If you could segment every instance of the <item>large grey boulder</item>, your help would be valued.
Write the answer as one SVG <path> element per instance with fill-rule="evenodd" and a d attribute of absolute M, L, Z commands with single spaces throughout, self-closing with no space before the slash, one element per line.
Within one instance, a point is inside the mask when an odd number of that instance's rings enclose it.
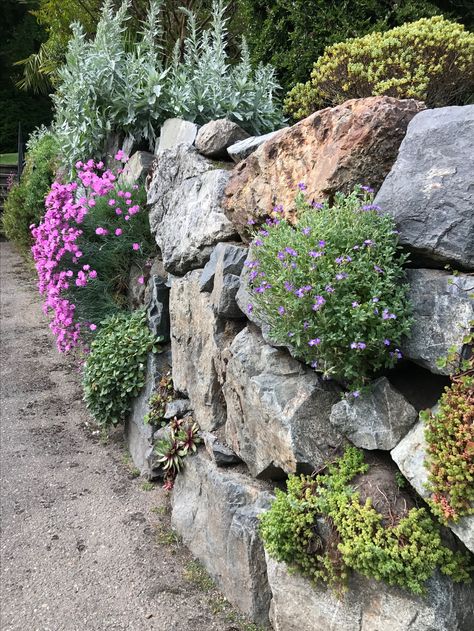
<path fill-rule="evenodd" d="M 192 269 L 202 267 L 208 260 L 215 245 L 220 241 L 226 241 L 235 236 L 235 230 L 222 211 L 220 205 L 224 189 L 229 177 L 228 171 L 214 168 L 212 162 L 199 155 L 194 148 L 182 144 L 163 151 L 158 154 L 148 188 L 147 202 L 150 207 L 149 217 L 151 230 L 161 251 L 165 269 L 173 274 L 183 274 Z"/>
<path fill-rule="evenodd" d="M 119 178 L 119 183 L 123 186 L 131 186 L 140 182 L 144 182 L 154 160 L 155 156 L 151 153 L 143 151 L 138 151 L 132 155 L 130 159 L 125 166 L 122 173 Z"/>
<path fill-rule="evenodd" d="M 156 154 L 180 144 L 193 145 L 198 132 L 198 126 L 194 123 L 177 118 L 173 118 L 165 120 L 160 131 L 160 136 Z"/>
<path fill-rule="evenodd" d="M 228 244 L 222 243 L 217 245 L 213 253 L 215 265 L 213 277 L 213 288 L 211 296 L 211 301 L 215 310 L 221 317 L 242 319 L 246 318 L 236 302 L 236 296 L 240 288 L 240 275 L 246 256 L 247 252 L 246 248 Z M 201 286 L 206 272 L 206 268 L 204 268 L 201 278 Z"/>
<path fill-rule="evenodd" d="M 240 141 L 236 142 L 230 146 L 227 147 L 227 152 L 234 162 L 238 163 L 243 160 L 256 150 L 261 145 L 275 136 L 283 130 L 278 130 L 259 136 L 252 136 Z M 288 129 L 286 127 L 282 129 Z"/>
<path fill-rule="evenodd" d="M 422 111 L 415 116 L 409 124 L 405 138 L 401 144 L 397 160 L 374 201 L 385 211 L 394 217 L 399 231 L 401 244 L 407 247 L 418 261 L 433 266 L 443 267 L 446 262 L 460 268 L 474 269 L 474 192 L 472 176 L 474 169 L 474 104 L 460 107 L 446 107 Z"/>
<path fill-rule="evenodd" d="M 328 420 L 332 406 L 339 398 L 339 393 L 309 369 L 283 351 L 267 345 L 255 327 L 248 327 L 237 335 L 229 349 L 226 378 L 223 389 L 227 407 L 226 442 L 247 465 L 252 475 L 264 478 L 282 477 L 283 473 L 293 473 L 299 470 L 311 471 L 325 462 L 341 438 Z"/>
<path fill-rule="evenodd" d="M 149 463 L 147 459 L 153 440 L 153 434 L 156 429 L 153 425 L 144 423 L 144 419 L 149 410 L 148 402 L 162 376 L 169 372 L 171 364 L 171 356 L 166 347 L 162 353 L 156 354 L 149 353 L 147 361 L 146 381 L 144 386 L 137 398 L 133 400 L 131 411 L 125 422 L 124 435 L 125 433 L 125 441 L 135 466 L 139 469 L 142 475 L 149 476 L 150 472 Z"/>
<path fill-rule="evenodd" d="M 371 450 L 375 449 L 389 450 L 396 446 L 414 424 L 418 415 L 415 409 L 390 383 L 386 378 L 382 377 L 371 384 L 370 391 L 364 393 L 358 398 L 344 399 L 335 404 L 331 410 L 330 421 L 336 430 L 347 438 L 358 447 Z"/>
<path fill-rule="evenodd" d="M 408 269 L 407 276 L 410 286 L 409 297 L 413 307 L 414 321 L 409 338 L 404 342 L 402 349 L 406 357 L 435 373 L 449 374 L 449 367 L 441 368 L 436 365 L 436 360 L 447 356 L 449 349 L 454 348 L 460 355 L 463 350 L 463 338 L 470 332 L 470 322 L 474 320 L 473 277 L 465 274 L 452 275 L 447 272 L 427 269 Z"/>
<path fill-rule="evenodd" d="M 405 477 L 421 497 L 428 499 L 430 494 L 427 488 L 428 480 L 428 471 L 425 466 L 425 462 L 428 446 L 425 437 L 425 427 L 421 416 L 419 420 L 410 431 L 391 452 L 392 457 Z M 458 523 L 448 522 L 448 526 L 469 549 L 474 553 L 474 515 L 461 518 Z"/>
<path fill-rule="evenodd" d="M 183 472 L 176 479 L 172 496 L 172 525 L 182 537 L 184 543 L 206 568 L 226 597 L 232 604 L 258 624 L 267 624 L 270 597 L 263 546 L 258 534 L 258 514 L 269 507 L 271 496 L 256 483 L 235 470 L 218 469 L 201 449 L 195 456 L 187 458 Z"/>
<path fill-rule="evenodd" d="M 226 414 L 221 388 L 223 377 L 224 365 L 221 361 L 222 354 L 237 332 L 231 323 L 221 320 L 213 309 L 209 294 L 200 292 L 200 270 L 194 270 L 181 279 L 173 279 L 170 296 L 171 340 L 173 364 L 173 381 L 175 389 L 189 397 L 196 421 L 203 430 L 209 431 L 225 423 Z"/>
<path fill-rule="evenodd" d="M 320 583 L 315 584 L 299 575 L 289 573 L 285 564 L 277 562 L 267 556 L 267 572 L 272 594 L 270 617 L 274 631 L 466 631 L 471 631 L 474 617 L 474 604 L 472 586 L 455 584 L 447 577 L 438 574 L 428 582 L 426 597 L 416 596 L 378 581 L 353 574 L 349 582 L 349 590 L 341 597 Z"/>
<path fill-rule="evenodd" d="M 236 123 L 226 118 L 211 121 L 200 128 L 195 141 L 195 145 L 197 149 L 202 155 L 215 159 L 228 159 L 227 147 L 250 137 L 251 136 Z"/>

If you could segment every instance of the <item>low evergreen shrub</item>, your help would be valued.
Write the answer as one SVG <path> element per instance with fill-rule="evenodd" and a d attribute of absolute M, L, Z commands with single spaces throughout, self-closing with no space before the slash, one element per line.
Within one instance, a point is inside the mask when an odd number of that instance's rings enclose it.
<path fill-rule="evenodd" d="M 374 509 L 369 498 L 363 503 L 351 482 L 357 475 L 367 473 L 368 467 L 364 462 L 363 452 L 353 447 L 348 447 L 342 457 L 327 468 L 326 473 L 315 476 L 289 476 L 286 493 L 277 488 L 276 498 L 268 511 L 260 516 L 260 532 L 268 553 L 314 581 L 322 580 L 338 590 L 342 589 L 351 569 L 365 576 L 407 589 L 416 594 L 424 594 L 426 582 L 437 569 L 457 582 L 470 580 L 469 558 L 445 546 L 438 527 L 424 508 L 412 508 L 392 524 L 384 524 L 382 515 Z"/>
<path fill-rule="evenodd" d="M 470 103 L 474 97 L 474 33 L 465 30 L 463 26 L 438 16 L 408 23 L 385 32 L 374 32 L 360 38 L 351 39 L 328 47 L 314 65 L 310 80 L 304 84 L 298 84 L 289 92 L 285 101 L 285 111 L 296 119 L 300 119 L 323 107 L 336 105 L 349 99 L 380 95 L 423 100 L 429 108 Z"/>
<path fill-rule="evenodd" d="M 276 207 L 273 217 L 256 235 L 252 247 L 252 259 L 246 262 L 249 272 L 250 299 L 249 310 L 253 310 L 269 326 L 272 339 L 283 345 L 291 345 L 294 354 L 327 377 L 335 378 L 354 388 L 354 397 L 375 371 L 393 366 L 401 357 L 400 347 L 402 336 L 409 333 L 411 319 L 403 268 L 407 256 L 399 253 L 398 238 L 393 220 L 372 203 L 372 195 L 360 187 L 349 195 L 337 194 L 333 203 L 309 205 L 301 189 L 296 200 L 298 218 L 296 226 L 279 217 L 280 208 Z"/>

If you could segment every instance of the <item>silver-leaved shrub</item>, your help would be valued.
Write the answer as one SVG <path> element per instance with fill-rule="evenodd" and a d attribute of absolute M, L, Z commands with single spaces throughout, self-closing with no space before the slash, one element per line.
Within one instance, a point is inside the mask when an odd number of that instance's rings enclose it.
<path fill-rule="evenodd" d="M 151 0 L 147 18 L 135 42 L 131 42 L 126 26 L 129 1 L 125 0 L 116 12 L 111 1 L 104 3 L 95 38 L 87 39 L 81 25 L 74 23 L 65 63 L 59 72 L 58 90 L 53 97 L 55 108 L 54 130 L 59 137 L 66 163 L 71 167 L 78 160 L 103 156 L 108 134 L 116 131 L 132 136 L 138 141 L 144 139 L 153 144 L 157 127 L 167 118 L 177 116 L 199 123 L 228 116 L 250 132 L 259 133 L 270 131 L 282 125 L 284 120 L 274 96 L 278 87 L 272 67 L 261 65 L 254 70 L 251 66 L 247 48 L 244 41 L 240 63 L 231 65 L 228 54 L 225 9 L 222 0 L 214 0 L 212 24 L 209 29 L 199 31 L 192 12 L 187 12 L 189 32 L 182 46 L 177 42 L 171 65 L 166 68 L 166 58 L 161 45 L 160 0 Z"/>
<path fill-rule="evenodd" d="M 358 389 L 366 384 L 375 371 L 394 366 L 401 356 L 400 348 L 402 337 L 409 332 L 411 319 L 403 268 L 406 256 L 401 254 L 393 220 L 373 204 L 371 194 L 359 186 L 351 195 L 336 194 L 334 203 L 309 204 L 304 197 L 304 184 L 300 184 L 297 200 L 298 223 L 294 225 L 282 218 L 283 208 L 276 207 L 272 217 L 257 233 L 252 246 L 252 256 L 246 261 L 251 300 L 247 308 L 269 326 L 272 340 L 292 348 L 294 354 L 328 377 L 334 378 L 355 389 L 353 395 L 358 396 Z"/>

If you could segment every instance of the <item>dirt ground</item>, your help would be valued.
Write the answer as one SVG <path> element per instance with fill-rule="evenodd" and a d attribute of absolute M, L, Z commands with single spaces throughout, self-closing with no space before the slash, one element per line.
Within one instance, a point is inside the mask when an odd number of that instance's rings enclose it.
<path fill-rule="evenodd" d="M 106 440 L 96 431 L 81 399 L 80 379 L 75 365 L 67 358 L 58 354 L 41 307 L 33 276 L 9 243 L 0 242 L 1 294 L 1 553 L 1 608 L 0 627 L 2 631 L 256 631 L 256 627 L 245 622 L 234 612 L 203 571 L 179 542 L 169 526 L 169 498 L 160 487 L 147 484 L 137 477 L 124 446 L 121 431 L 117 430 Z"/>

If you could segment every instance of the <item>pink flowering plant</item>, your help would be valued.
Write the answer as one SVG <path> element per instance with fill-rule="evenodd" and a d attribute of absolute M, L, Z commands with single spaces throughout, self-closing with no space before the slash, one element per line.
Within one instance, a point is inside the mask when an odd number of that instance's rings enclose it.
<path fill-rule="evenodd" d="M 139 281 L 143 282 L 146 271 L 146 262 L 153 253 L 154 247 L 148 224 L 148 215 L 143 209 L 144 191 L 136 186 L 130 188 L 119 185 L 117 174 L 105 168 L 103 163 L 91 161 L 76 163 L 77 179 L 69 183 L 54 182 L 46 199 L 46 212 L 40 223 L 31 227 L 34 242 L 32 252 L 39 279 L 39 292 L 45 296 L 44 310 L 52 316 L 50 327 L 56 336 L 58 349 L 65 353 L 80 345 L 85 345 L 102 320 L 126 307 L 126 297 L 130 267 L 134 264 L 145 270 Z M 125 162 L 127 157 L 120 150 L 115 159 Z"/>
<path fill-rule="evenodd" d="M 298 222 L 295 226 L 282 218 L 283 209 L 277 206 L 266 224 L 255 233 L 250 257 L 247 262 L 250 299 L 247 309 L 269 326 L 272 339 L 277 343 L 291 347 L 294 354 L 328 378 L 334 378 L 352 388 L 354 397 L 375 372 L 394 366 L 402 357 L 400 349 L 402 337 L 409 333 L 411 319 L 403 268 L 407 258 L 400 250 L 393 220 L 374 205 L 371 190 L 366 187 L 357 187 L 350 195 L 336 194 L 334 203 L 309 203 L 306 199 L 302 182 L 296 201 Z"/>

